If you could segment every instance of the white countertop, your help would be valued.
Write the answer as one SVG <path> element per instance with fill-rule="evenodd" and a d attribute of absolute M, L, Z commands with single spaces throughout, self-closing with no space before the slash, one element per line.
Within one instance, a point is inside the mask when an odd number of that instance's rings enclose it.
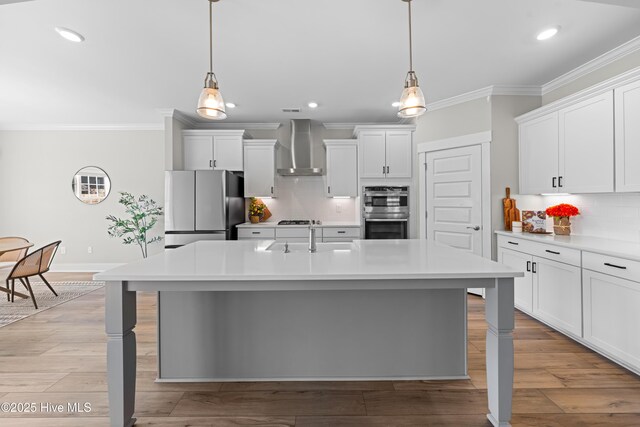
<path fill-rule="evenodd" d="M 629 242 L 611 239 L 597 237 L 578 235 L 563 236 L 551 235 L 541 235 L 529 233 L 515 233 L 507 231 L 496 231 L 496 234 L 538 242 L 551 244 L 559 246 L 581 250 L 633 260 L 640 261 L 640 243 Z"/>
<path fill-rule="evenodd" d="M 237 225 L 238 228 L 269 228 L 273 227 L 292 228 L 308 228 L 308 225 L 278 225 L 278 221 L 268 221 L 256 223 L 247 222 Z M 354 228 L 358 228 L 362 225 L 358 222 L 352 221 L 322 221 L 320 225 L 316 225 L 316 227 L 335 227 Z"/>
<path fill-rule="evenodd" d="M 420 239 L 412 240 L 358 240 L 351 244 L 351 250 L 321 251 L 316 253 L 300 252 L 264 251 L 273 241 L 269 240 L 217 241 L 201 241 L 162 253 L 143 260 L 122 266 L 94 275 L 95 280 L 116 281 L 207 281 L 330 280 L 447 279 L 462 278 L 466 279 L 520 277 L 524 274 L 487 259 Z"/>

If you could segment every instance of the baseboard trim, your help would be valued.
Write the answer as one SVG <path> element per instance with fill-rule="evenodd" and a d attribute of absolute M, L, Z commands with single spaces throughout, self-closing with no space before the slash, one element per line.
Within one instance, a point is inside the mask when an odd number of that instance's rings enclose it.
<path fill-rule="evenodd" d="M 210 378 L 156 378 L 155 382 L 160 383 L 174 383 L 178 382 L 187 383 L 212 382 L 283 382 L 310 381 L 314 382 L 331 381 L 422 381 L 437 381 L 466 380 L 470 379 L 469 375 L 462 375 L 458 376 L 389 376 L 375 377 L 377 376 L 354 377 L 274 377 L 264 378 L 260 377 L 252 378 L 245 378 L 241 377 L 235 378 L 218 377 Z"/>
<path fill-rule="evenodd" d="M 55 272 L 101 272 L 120 266 L 125 264 L 123 263 L 54 263 L 51 267 L 50 271 Z"/>

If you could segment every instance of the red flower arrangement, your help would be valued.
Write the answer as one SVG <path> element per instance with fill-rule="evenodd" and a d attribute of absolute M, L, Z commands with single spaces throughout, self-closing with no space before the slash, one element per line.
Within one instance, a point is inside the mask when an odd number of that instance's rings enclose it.
<path fill-rule="evenodd" d="M 571 217 L 579 215 L 580 213 L 578 208 L 570 204 L 558 204 L 560 205 L 553 206 L 546 209 L 546 212 L 548 216 L 559 218 L 557 217 Z"/>

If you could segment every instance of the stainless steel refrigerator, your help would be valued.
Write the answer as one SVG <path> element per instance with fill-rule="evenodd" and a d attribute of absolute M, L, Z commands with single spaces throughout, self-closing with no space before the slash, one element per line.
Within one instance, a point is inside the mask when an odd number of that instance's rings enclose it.
<path fill-rule="evenodd" d="M 165 248 L 174 248 L 200 240 L 237 240 L 237 232 L 236 225 L 244 221 L 244 215 L 243 178 L 227 171 L 217 170 L 200 170 L 196 171 L 165 171 Z"/>

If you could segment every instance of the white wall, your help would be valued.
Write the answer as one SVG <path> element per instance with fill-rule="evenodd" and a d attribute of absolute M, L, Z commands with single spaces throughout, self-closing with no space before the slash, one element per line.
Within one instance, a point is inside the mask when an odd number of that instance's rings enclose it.
<path fill-rule="evenodd" d="M 164 135 L 162 131 L 2 131 L 0 138 L 0 236 L 23 236 L 35 243 L 36 247 L 61 239 L 66 250 L 66 255 L 57 254 L 55 264 L 100 263 L 118 263 L 140 259 L 140 252 L 137 246 L 123 246 L 118 239 L 108 237 L 106 215 L 123 216 L 124 212 L 118 202 L 118 191 L 127 191 L 137 194 L 147 194 L 163 206 Z M 71 181 L 76 171 L 85 166 L 98 166 L 105 170 L 111 179 L 112 191 L 108 198 L 99 205 L 86 205 L 77 200 L 71 189 Z M 157 252 L 164 246 L 160 243 L 153 246 L 151 251 Z M 161 235 L 163 222 L 159 221 L 156 232 Z M 92 246 L 93 254 L 87 254 L 87 246 Z"/>

